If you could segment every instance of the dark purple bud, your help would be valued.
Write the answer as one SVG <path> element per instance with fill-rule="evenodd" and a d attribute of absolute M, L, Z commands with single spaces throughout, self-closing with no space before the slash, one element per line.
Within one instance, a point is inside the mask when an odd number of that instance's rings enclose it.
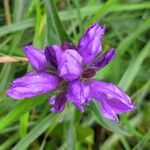
<path fill-rule="evenodd" d="M 45 55 L 47 60 L 53 67 L 57 69 L 59 58 L 61 55 L 62 54 L 61 47 L 57 45 L 52 45 L 54 46 L 47 46 L 44 50 Z"/>
<path fill-rule="evenodd" d="M 46 47 L 44 53 L 45 51 L 45 55 L 47 60 L 53 67 L 57 68 L 57 62 L 55 52 L 53 48 L 54 47 L 48 46 Z"/>
<path fill-rule="evenodd" d="M 111 49 L 95 60 L 92 65 L 95 69 L 96 68 L 97 71 L 103 68 L 111 61 L 115 58 L 116 54 L 116 50 L 113 48 Z"/>
<path fill-rule="evenodd" d="M 82 74 L 82 77 L 87 78 L 91 78 L 96 74 L 96 70 L 92 68 L 90 68 L 85 70 L 84 70 Z"/>
<path fill-rule="evenodd" d="M 76 49 L 76 47 L 71 43 L 65 42 L 61 45 L 61 49 L 64 51 L 67 49 Z"/>
<path fill-rule="evenodd" d="M 57 97 L 53 96 L 49 99 L 49 104 L 53 105 L 51 109 L 52 112 L 62 112 L 64 109 L 67 101 L 66 96 L 66 92 L 61 92 L 63 93 L 60 93 Z"/>

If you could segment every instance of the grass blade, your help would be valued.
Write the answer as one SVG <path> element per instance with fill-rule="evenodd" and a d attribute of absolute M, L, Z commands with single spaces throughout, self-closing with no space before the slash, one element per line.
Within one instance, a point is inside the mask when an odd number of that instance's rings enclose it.
<path fill-rule="evenodd" d="M 116 133 L 128 136 L 130 136 L 130 135 L 127 130 L 126 130 L 120 125 L 112 121 L 105 119 L 101 114 L 97 105 L 99 105 L 95 103 L 97 102 L 92 101 L 89 106 L 88 108 L 93 112 L 97 119 L 99 124 L 111 131 Z"/>
<path fill-rule="evenodd" d="M 48 127 L 53 126 L 54 123 L 55 125 L 55 122 L 59 122 L 62 117 L 62 115 L 54 114 L 53 113 L 47 116 L 42 120 L 32 129 L 30 133 L 25 136 L 21 141 L 16 144 L 18 145 L 16 145 L 11 149 L 14 150 L 20 150 L 20 146 L 22 150 L 26 149 L 31 143 L 45 131 Z"/>
<path fill-rule="evenodd" d="M 41 103 L 45 100 L 47 99 L 42 95 L 40 96 L 39 96 L 33 99 L 22 100 L 16 107 L 5 116 L 0 120 L 0 131 L 4 129 L 20 118 L 21 116 L 30 110 L 34 107 Z"/>
<path fill-rule="evenodd" d="M 5 35 L 11 33 L 18 31 L 19 31 L 30 28 L 34 26 L 34 19 L 27 19 L 29 20 L 22 21 L 15 23 L 12 24 L 8 26 L 5 26 L 1 27 L 0 33 L 0 37 Z"/>
<path fill-rule="evenodd" d="M 52 21 L 56 31 L 57 37 L 58 35 L 58 42 L 61 43 L 65 41 L 71 42 L 71 41 L 68 36 L 64 29 L 64 28 L 60 20 L 55 6 L 53 0 L 46 0 L 45 3 L 47 12 L 47 16 L 49 19 L 50 17 Z"/>
<path fill-rule="evenodd" d="M 88 22 L 85 26 L 85 29 L 90 25 L 99 19 L 111 6 L 117 2 L 117 0 L 109 0 L 101 7 L 100 8 L 95 14 Z"/>
<path fill-rule="evenodd" d="M 118 12 L 119 13 L 125 11 L 134 11 L 139 10 L 150 9 L 150 3 L 148 2 L 142 2 L 144 3 L 140 2 L 142 3 L 134 3 L 129 5 L 127 4 L 114 4 L 110 7 L 104 12 L 103 13 L 102 15 L 114 12 Z M 80 9 L 81 14 L 81 18 L 86 18 L 84 17 L 90 16 L 96 13 L 102 8 L 104 4 L 99 5 L 101 6 L 86 6 Z M 77 19 L 76 10 L 72 9 L 74 10 L 68 10 L 59 12 L 59 16 L 62 21 L 72 20 L 73 19 Z"/>
<path fill-rule="evenodd" d="M 125 38 L 124 37 L 124 41 L 123 39 L 118 46 L 117 51 L 118 49 L 118 55 L 122 56 L 124 53 L 130 46 L 137 38 L 138 37 L 144 32 L 149 29 L 150 25 L 150 18 L 141 23 L 141 25 L 139 25 L 135 31 L 132 32 L 134 33 L 132 33 Z"/>
<path fill-rule="evenodd" d="M 17 132 L 16 134 L 15 134 L 8 138 L 5 142 L 0 145 L 0 150 L 5 150 L 10 149 L 10 148 L 18 139 L 19 137 Z"/>
<path fill-rule="evenodd" d="M 22 140 L 23 136 L 24 138 L 27 133 L 28 126 L 29 120 L 29 112 L 25 113 L 22 117 L 21 115 L 20 122 L 20 137 Z"/>
<path fill-rule="evenodd" d="M 139 71 L 143 61 L 145 58 L 146 57 L 147 57 L 150 51 L 150 40 L 146 45 L 141 51 L 136 59 L 136 60 L 131 63 L 130 64 L 126 71 L 125 72 L 118 85 L 123 89 L 126 91 L 128 90 L 131 84 L 135 77 L 138 73 L 138 71 Z"/>
<path fill-rule="evenodd" d="M 139 150 L 143 149 L 143 147 L 148 141 L 149 139 L 150 141 L 150 129 L 145 135 L 138 143 L 139 144 L 135 145 L 135 147 L 131 150 Z"/>

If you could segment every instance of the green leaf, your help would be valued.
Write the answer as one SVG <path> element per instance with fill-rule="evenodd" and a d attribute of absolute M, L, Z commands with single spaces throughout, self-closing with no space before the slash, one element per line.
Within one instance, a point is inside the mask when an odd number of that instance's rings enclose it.
<path fill-rule="evenodd" d="M 117 2 L 117 0 L 108 0 L 103 6 L 99 8 L 99 9 L 95 14 L 87 23 L 85 26 L 85 28 L 86 28 L 93 23 L 99 19 L 109 8 Z"/>
<path fill-rule="evenodd" d="M 0 37 L 5 35 L 11 33 L 22 30 L 30 28 L 34 26 L 34 19 L 27 19 L 29 20 L 22 21 L 15 23 L 12 24 L 8 26 L 5 26 L 1 27 L 0 32 Z"/>
<path fill-rule="evenodd" d="M 94 13 L 96 14 L 84 25 L 83 29 L 86 30 L 90 25 L 99 20 L 102 15 L 114 4 L 118 1 L 116 0 L 109 0 L 101 7 L 100 7 L 98 11 Z M 76 38 L 75 36 L 76 40 L 80 40 L 79 39 L 81 35 L 81 33 L 77 35 L 77 36 Z"/>
<path fill-rule="evenodd" d="M 82 143 L 89 144 L 93 144 L 94 140 L 94 132 L 92 128 L 87 126 L 76 125 L 76 131 L 77 141 Z"/>
<path fill-rule="evenodd" d="M 79 26 L 80 30 L 81 34 L 82 32 L 82 20 L 81 16 L 80 7 L 79 0 L 73 0 L 73 2 L 76 8 L 76 14 Z"/>
<path fill-rule="evenodd" d="M 10 148 L 18 139 L 19 138 L 18 133 L 13 134 L 12 136 L 8 136 L 10 137 L 3 143 L 1 143 L 0 148 L 0 150 L 5 150 L 10 149 Z"/>
<path fill-rule="evenodd" d="M 129 67 L 128 67 L 123 75 L 123 76 L 120 81 L 118 85 L 123 89 L 126 91 L 128 90 L 131 84 L 135 77 L 138 73 L 142 64 L 143 60 L 147 57 L 150 51 L 150 40 L 146 45 L 141 51 L 138 55 L 136 59 L 137 60 L 132 61 L 129 65 Z"/>
<path fill-rule="evenodd" d="M 131 150 L 139 150 L 143 149 L 143 147 L 150 139 L 150 130 L 148 130 L 148 131 L 145 135 L 137 144 L 138 145 L 134 145 L 136 146 Z"/>
<path fill-rule="evenodd" d="M 29 120 L 29 112 L 25 113 L 25 114 L 21 116 L 20 121 L 20 138 L 26 137 L 25 136 L 27 133 L 28 126 Z"/>
<path fill-rule="evenodd" d="M 53 123 L 54 125 L 56 121 L 58 123 L 62 118 L 62 116 L 63 114 L 60 115 L 52 113 L 53 114 L 50 114 L 47 116 L 36 125 L 29 133 L 30 134 L 28 134 L 20 141 L 11 149 L 14 150 L 20 150 L 20 147 L 23 150 L 25 149 L 37 138 L 47 129 L 51 126 L 53 127 Z"/>
<path fill-rule="evenodd" d="M 40 95 L 42 96 L 39 96 L 33 99 L 29 99 L 23 100 L 11 111 L 5 116 L 0 120 L 0 131 L 1 131 L 13 123 L 17 120 L 24 114 L 30 110 L 34 107 L 46 100 L 46 97 L 44 95 Z"/>
<path fill-rule="evenodd" d="M 74 120 L 75 110 L 74 106 L 70 103 L 69 102 L 68 108 L 70 109 L 66 110 L 70 113 L 67 113 L 66 118 L 67 118 L 65 124 L 65 141 L 66 141 L 68 146 L 68 150 L 73 150 L 75 149 L 76 139 L 75 127 L 74 124 L 75 124 Z"/>
<path fill-rule="evenodd" d="M 33 40 L 33 45 L 38 48 L 41 49 L 43 48 L 44 42 L 44 35 L 45 31 L 44 33 L 45 21 L 45 15 L 42 15 L 42 10 L 40 5 L 40 1 L 39 0 L 35 1 L 37 2 L 36 7 L 36 19 L 35 32 Z"/>
<path fill-rule="evenodd" d="M 47 19 L 50 18 L 51 18 L 53 25 L 55 28 L 56 33 L 57 35 L 58 41 L 59 43 L 63 43 L 65 41 L 71 42 L 71 41 L 68 36 L 64 29 L 64 28 L 60 20 L 55 6 L 53 0 L 46 0 L 45 3 L 46 9 Z"/>
<path fill-rule="evenodd" d="M 145 9 L 150 9 L 150 3 L 148 2 L 143 2 L 138 3 L 131 3 L 130 5 L 121 3 L 122 4 L 116 4 L 110 5 L 112 6 L 107 9 L 101 13 L 103 17 L 104 13 L 105 15 L 109 13 L 115 12 L 119 13 L 125 11 L 133 11 Z M 103 6 L 105 4 L 101 4 L 100 6 L 95 5 L 90 6 L 86 6 L 80 9 L 82 19 L 84 19 L 84 18 L 92 15 L 97 13 Z M 74 19 L 78 19 L 76 14 L 76 10 L 74 9 L 70 9 L 72 10 L 68 10 L 59 12 L 59 16 L 62 21 L 72 20 Z"/>
<path fill-rule="evenodd" d="M 17 22 L 23 19 L 25 16 L 27 12 L 27 10 L 31 1 L 29 0 L 24 0 L 26 1 L 22 0 L 14 0 L 14 4 L 13 7 L 14 5 L 13 12 L 13 22 Z"/>
<path fill-rule="evenodd" d="M 12 36 L 9 37 L 5 39 L 7 40 L 4 40 L 4 42 L 0 43 L 0 49 L 2 49 L 12 38 Z M 7 54 L 0 53 L 0 55 L 5 55 Z"/>
<path fill-rule="evenodd" d="M 125 125 L 128 131 L 128 133 L 129 131 L 131 135 L 132 134 L 136 139 L 140 139 L 144 136 L 140 133 L 141 132 L 137 130 L 139 129 L 137 129 L 131 124 L 131 120 L 129 120 L 126 116 L 126 114 L 122 114 L 120 117 L 121 122 Z"/>
<path fill-rule="evenodd" d="M 135 31 L 134 31 L 122 40 L 118 46 L 117 51 L 118 49 L 118 55 L 122 56 L 124 53 L 130 46 L 137 38 L 138 37 L 144 32 L 149 29 L 150 25 L 150 18 L 147 19 L 140 24 L 136 29 Z"/>
<path fill-rule="evenodd" d="M 15 66 L 10 63 L 6 64 L 4 64 L 0 74 L 0 86 L 1 84 L 0 92 L 4 92 L 8 86 L 11 80 L 13 79 L 15 71 Z M 11 71 L 11 75 L 10 73 Z"/>
<path fill-rule="evenodd" d="M 113 134 L 108 138 L 106 138 L 108 139 L 104 141 L 103 144 L 100 144 L 100 150 L 106 150 L 109 149 L 107 150 L 111 149 L 115 142 L 116 143 L 119 141 L 120 137 L 121 136 L 117 134 Z M 142 113 L 139 113 L 137 116 L 130 120 L 132 125 L 136 128 L 136 126 L 142 123 Z"/>
<path fill-rule="evenodd" d="M 122 126 L 115 122 L 105 119 L 101 114 L 99 110 L 100 110 L 98 106 L 100 104 L 95 103 L 97 102 L 92 101 L 88 107 L 89 111 L 90 109 L 96 117 L 98 121 L 98 123 L 104 127 L 105 128 L 113 132 L 124 135 L 129 136 L 130 136 L 130 135 L 127 130 L 125 130 Z"/>

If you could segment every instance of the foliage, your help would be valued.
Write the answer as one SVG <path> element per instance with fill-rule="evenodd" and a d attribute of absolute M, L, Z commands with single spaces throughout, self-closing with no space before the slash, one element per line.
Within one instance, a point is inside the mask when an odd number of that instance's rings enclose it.
<path fill-rule="evenodd" d="M 149 67 L 150 47 L 149 35 L 150 27 L 150 2 L 145 0 L 126 0 L 122 1 L 116 0 L 87 0 L 83 1 L 79 0 L 20 0 L 5 0 L 0 2 L 0 62 L 4 62 L 2 58 L 6 58 L 4 63 L 0 63 L 0 134 L 0 150 L 5 150 L 9 149 L 18 150 L 29 149 L 36 150 L 38 149 L 43 150 L 56 149 L 63 150 L 67 149 L 72 150 L 96 149 L 107 150 L 123 149 L 128 150 L 144 150 L 149 149 L 150 145 L 150 120 L 149 115 L 150 111 L 149 94 L 150 81 L 149 79 L 150 71 Z M 110 47 L 116 47 L 118 55 L 116 59 L 106 68 L 96 74 L 96 78 L 107 81 L 115 82 L 131 96 L 137 108 L 136 111 L 120 116 L 120 123 L 118 124 L 107 120 L 102 117 L 99 112 L 99 108 L 96 103 L 93 103 L 82 113 L 74 109 L 69 103 L 63 114 L 56 114 L 49 112 L 49 107 L 46 101 L 49 95 L 44 95 L 33 98 L 27 100 L 15 101 L 11 99 L 5 94 L 5 90 L 9 87 L 11 81 L 16 78 L 21 76 L 31 69 L 28 65 L 26 61 L 21 59 L 25 56 L 22 50 L 22 46 L 31 43 L 38 48 L 41 49 L 48 44 L 60 43 L 63 41 L 71 41 L 76 44 L 80 36 L 87 27 L 87 26 L 96 21 L 107 26 L 106 35 L 103 42 L 103 52 L 107 51 Z M 5 56 L 10 56 L 9 58 Z"/>

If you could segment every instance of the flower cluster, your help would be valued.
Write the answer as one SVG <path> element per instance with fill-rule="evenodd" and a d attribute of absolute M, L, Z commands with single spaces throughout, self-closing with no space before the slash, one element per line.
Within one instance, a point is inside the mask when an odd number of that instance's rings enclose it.
<path fill-rule="evenodd" d="M 115 57 L 116 53 L 115 49 L 111 49 L 105 53 L 101 55 L 99 55 L 102 49 L 102 39 L 105 31 L 105 27 L 101 26 L 97 23 L 90 26 L 81 38 L 77 46 L 76 46 L 71 43 L 64 42 L 62 45 L 50 45 L 46 47 L 41 52 L 32 46 L 26 46 L 23 48 L 24 52 L 30 63 L 33 69 L 33 72 L 28 73 L 22 77 L 15 80 L 11 83 L 11 88 L 7 90 L 7 94 L 11 97 L 15 99 L 20 99 L 29 98 L 37 95 L 51 92 L 55 90 L 59 90 L 61 92 L 56 96 L 50 97 L 49 102 L 52 106 L 51 111 L 56 112 L 63 112 L 68 99 L 70 101 L 82 112 L 84 111 L 84 105 L 88 105 L 91 99 L 94 99 L 99 102 L 101 106 L 101 110 L 100 110 L 104 117 L 111 120 L 118 121 L 117 114 L 121 114 L 133 110 L 135 107 L 131 103 L 130 97 L 122 90 L 118 87 L 112 83 L 107 83 L 102 81 L 91 79 L 96 73 L 104 67 Z"/>

